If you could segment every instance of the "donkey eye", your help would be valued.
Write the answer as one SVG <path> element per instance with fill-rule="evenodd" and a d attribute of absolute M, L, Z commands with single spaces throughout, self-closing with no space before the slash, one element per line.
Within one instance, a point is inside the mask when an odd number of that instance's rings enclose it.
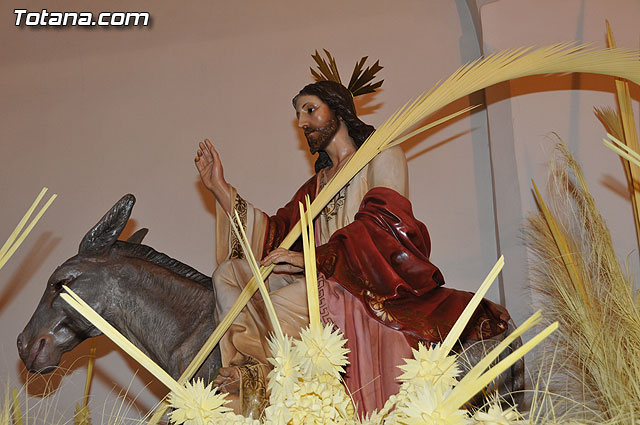
<path fill-rule="evenodd" d="M 72 279 L 67 278 L 69 279 L 64 279 L 56 282 L 53 286 L 56 291 L 58 291 L 62 290 L 63 285 L 67 285 Z"/>

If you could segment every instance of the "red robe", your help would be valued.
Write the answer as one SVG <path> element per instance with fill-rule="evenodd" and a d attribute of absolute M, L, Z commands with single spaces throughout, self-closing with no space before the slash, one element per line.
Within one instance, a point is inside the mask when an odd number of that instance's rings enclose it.
<path fill-rule="evenodd" d="M 417 341 L 438 342 L 444 339 L 474 294 L 444 287 L 444 279 L 439 269 L 429 261 L 430 239 L 425 225 L 414 217 L 410 201 L 392 189 L 377 186 L 366 194 L 352 223 L 335 232 L 327 243 L 316 247 L 317 267 L 327 278 L 333 278 L 363 303 L 371 317 L 392 328 L 402 331 L 411 345 L 415 347 Z M 265 255 L 278 246 L 290 230 L 299 220 L 298 202 L 303 202 L 305 195 L 309 195 L 313 200 L 316 190 L 315 175 L 301 187 L 290 202 L 269 218 L 263 251 Z M 508 313 L 503 307 L 483 299 L 461 336 L 461 340 L 490 338 L 507 330 Z M 299 241 L 291 249 L 298 251 L 302 249 Z"/>

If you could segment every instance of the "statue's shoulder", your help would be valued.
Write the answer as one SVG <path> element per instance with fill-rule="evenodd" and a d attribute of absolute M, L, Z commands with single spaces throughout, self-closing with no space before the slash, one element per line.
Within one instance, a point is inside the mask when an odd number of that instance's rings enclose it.
<path fill-rule="evenodd" d="M 368 167 L 367 174 L 367 180 L 369 188 L 378 187 L 386 187 L 396 191 L 405 197 L 409 197 L 408 169 L 405 155 L 400 146 L 394 146 L 383 151 L 376 156 L 371 162 Z"/>
<path fill-rule="evenodd" d="M 397 145 L 384 150 L 377 155 L 371 162 L 370 167 L 404 167 L 406 163 L 406 158 L 404 152 L 401 147 Z"/>
<path fill-rule="evenodd" d="M 311 199 L 314 199 L 316 191 L 317 174 L 312 175 L 298 190 L 293 196 L 292 201 L 300 201 L 304 203 L 304 199 L 306 195 L 309 195 Z"/>

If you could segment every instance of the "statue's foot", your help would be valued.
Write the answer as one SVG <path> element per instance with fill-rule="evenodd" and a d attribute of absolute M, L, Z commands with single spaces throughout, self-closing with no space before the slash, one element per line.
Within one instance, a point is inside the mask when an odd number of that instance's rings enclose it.
<path fill-rule="evenodd" d="M 235 413 L 251 418 L 261 418 L 267 404 L 266 377 L 269 368 L 261 364 L 250 358 L 248 361 L 241 365 L 220 368 L 218 377 L 214 380 L 214 384 L 222 391 L 228 393 L 229 406 L 233 409 Z"/>
<path fill-rule="evenodd" d="M 237 366 L 233 366 L 219 368 L 218 377 L 214 381 L 214 385 L 218 387 L 221 391 L 226 392 L 232 395 L 239 396 L 241 383 L 240 378 L 240 372 Z"/>

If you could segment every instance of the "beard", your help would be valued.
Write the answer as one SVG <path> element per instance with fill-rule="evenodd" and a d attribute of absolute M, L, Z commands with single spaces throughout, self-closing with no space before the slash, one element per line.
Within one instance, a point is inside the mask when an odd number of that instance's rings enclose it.
<path fill-rule="evenodd" d="M 314 154 L 325 149 L 338 131 L 339 123 L 335 115 L 323 126 L 315 129 L 311 128 L 305 129 L 304 133 L 311 153 Z"/>

